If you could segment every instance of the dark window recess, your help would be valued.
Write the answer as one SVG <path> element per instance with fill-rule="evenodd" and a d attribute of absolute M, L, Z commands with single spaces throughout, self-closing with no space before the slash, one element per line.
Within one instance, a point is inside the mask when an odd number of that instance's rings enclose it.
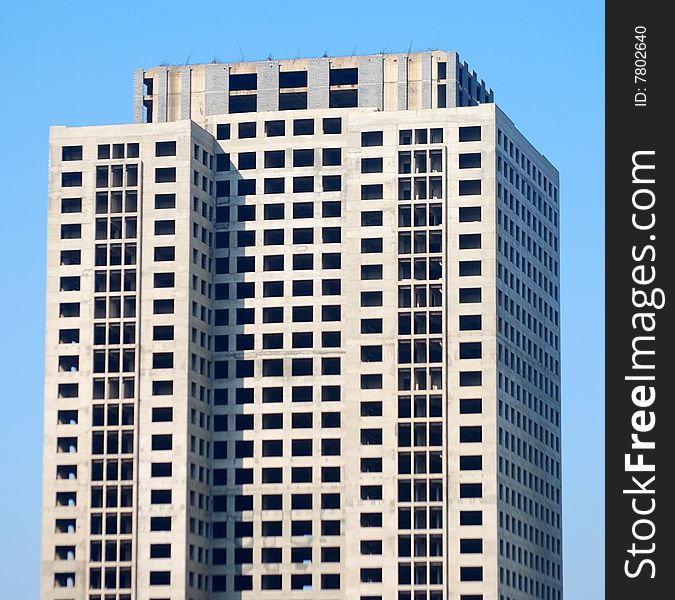
<path fill-rule="evenodd" d="M 216 170 L 219 174 L 230 170 L 230 154 L 216 154 Z"/>
<path fill-rule="evenodd" d="M 470 126 L 468 127 L 459 127 L 459 141 L 462 142 L 481 141 L 481 126 Z"/>
<path fill-rule="evenodd" d="M 276 220 L 283 219 L 285 213 L 283 204 L 279 203 L 277 204 L 268 204 L 264 205 L 264 220 Z M 284 235 L 282 229 L 276 229 L 272 230 L 265 230 L 264 237 L 265 245 L 282 244 L 284 243 Z"/>
<path fill-rule="evenodd" d="M 368 185 L 361 185 L 361 199 L 364 200 L 383 199 L 383 184 L 370 184 Z"/>
<path fill-rule="evenodd" d="M 470 456 L 460 456 L 460 470 L 482 470 L 482 456 L 478 455 L 472 455 Z"/>
<path fill-rule="evenodd" d="M 479 398 L 473 398 L 471 399 L 460 399 L 460 414 L 478 414 L 482 413 L 482 400 Z"/>
<path fill-rule="evenodd" d="M 460 511 L 460 525 L 467 526 L 482 525 L 482 511 Z"/>
<path fill-rule="evenodd" d="M 341 175 L 330 175 L 328 176 L 322 176 L 322 187 L 324 192 L 341 191 Z"/>
<path fill-rule="evenodd" d="M 277 194 L 284 193 L 285 189 L 285 181 L 283 177 L 277 178 L 264 178 L 264 194 Z"/>
<path fill-rule="evenodd" d="M 471 581 L 475 582 L 479 581 L 483 581 L 483 567 L 460 567 L 460 581 Z"/>
<path fill-rule="evenodd" d="M 459 320 L 459 327 L 461 331 L 476 330 L 480 330 L 482 326 L 482 320 L 481 315 L 460 315 Z"/>
<path fill-rule="evenodd" d="M 293 136 L 308 135 L 314 135 L 314 119 L 297 119 L 293 121 Z"/>
<path fill-rule="evenodd" d="M 381 226 L 383 223 L 383 211 L 361 211 L 361 226 Z"/>
<path fill-rule="evenodd" d="M 220 198 L 221 197 L 230 197 L 230 181 L 228 180 L 226 181 L 216 181 L 216 196 Z M 221 208 L 228 208 L 229 211 L 229 207 L 223 207 Z M 217 210 L 221 207 L 219 207 L 215 210 Z"/>
<path fill-rule="evenodd" d="M 232 114 L 255 112 L 257 111 L 257 95 L 253 94 L 248 94 L 246 95 L 235 95 L 237 96 L 230 95 L 229 100 L 229 113 Z"/>
<path fill-rule="evenodd" d="M 255 91 L 257 88 L 257 73 L 247 73 L 245 74 L 230 74 L 229 79 L 229 91 Z"/>
<path fill-rule="evenodd" d="M 156 247 L 154 250 L 154 260 L 157 262 L 171 261 L 175 260 L 175 248 L 172 246 L 164 246 L 162 247 Z"/>
<path fill-rule="evenodd" d="M 365 334 L 378 333 L 382 333 L 383 320 L 380 318 L 372 318 L 368 319 L 361 319 L 361 333 Z"/>
<path fill-rule="evenodd" d="M 243 122 L 238 124 L 238 139 L 248 139 L 256 137 L 256 122 Z"/>
<path fill-rule="evenodd" d="M 481 168 L 481 153 L 464 153 L 459 155 L 459 169 L 476 168 Z"/>
<path fill-rule="evenodd" d="M 459 207 L 459 222 L 477 222 L 481 221 L 481 207 L 477 206 L 470 207 Z"/>
<path fill-rule="evenodd" d="M 434 144 L 443 142 L 443 129 L 441 128 L 433 128 L 431 129 L 430 130 L 430 143 Z"/>
<path fill-rule="evenodd" d="M 362 132 L 361 137 L 361 147 L 382 146 L 383 144 L 383 131 L 369 131 L 367 132 Z"/>
<path fill-rule="evenodd" d="M 412 130 L 400 130 L 399 133 L 399 144 L 402 145 L 411 145 L 412 143 Z"/>
<path fill-rule="evenodd" d="M 230 139 L 231 135 L 231 127 L 229 123 L 224 124 L 218 124 L 216 128 L 216 138 L 219 140 L 223 140 Z"/>
<path fill-rule="evenodd" d="M 481 195 L 481 180 L 459 180 L 459 196 L 474 195 Z"/>
<path fill-rule="evenodd" d="M 77 161 L 82 160 L 83 152 L 82 146 L 63 146 L 62 149 L 62 161 Z"/>
<path fill-rule="evenodd" d="M 62 224 L 61 227 L 61 233 L 60 235 L 61 239 L 81 239 L 81 224 Z"/>
<path fill-rule="evenodd" d="M 285 155 L 284 150 L 273 150 L 271 151 L 265 151 L 264 156 L 264 168 L 281 168 L 285 166 Z"/>
<path fill-rule="evenodd" d="M 322 227 L 322 239 L 323 243 L 341 243 L 341 227 Z"/>
<path fill-rule="evenodd" d="M 341 201 L 323 201 L 322 204 L 322 217 L 326 218 L 335 217 L 341 217 Z"/>
<path fill-rule="evenodd" d="M 265 135 L 268 137 L 276 137 L 285 135 L 285 122 L 282 120 L 275 120 L 271 121 L 265 121 Z"/>
<path fill-rule="evenodd" d="M 243 170 L 256 169 L 256 152 L 242 152 L 238 154 L 238 169 Z"/>
<path fill-rule="evenodd" d="M 314 188 L 314 179 L 311 175 L 307 177 L 293 177 L 293 193 L 303 193 L 312 192 Z"/>
<path fill-rule="evenodd" d="M 332 118 L 324 118 L 322 123 L 323 127 L 323 134 L 339 134 L 342 132 L 341 127 L 341 118 L 337 117 Z"/>
<path fill-rule="evenodd" d="M 340 89 L 338 90 L 329 90 L 329 108 L 341 108 L 358 107 L 358 89 Z"/>
<path fill-rule="evenodd" d="M 241 196 L 249 195 L 253 195 L 257 192 L 255 188 L 256 180 L 255 179 L 241 179 L 236 183 L 238 183 L 237 194 Z"/>
<path fill-rule="evenodd" d="M 221 206 L 216 208 L 216 222 L 220 223 L 224 223 L 229 222 L 230 218 L 230 210 L 229 206 Z"/>
<path fill-rule="evenodd" d="M 465 372 L 459 372 L 459 383 L 461 387 L 473 387 L 482 385 L 482 371 L 467 371 Z"/>
<path fill-rule="evenodd" d="M 329 86 L 342 85 L 353 85 L 358 84 L 358 68 L 338 68 L 336 69 L 330 69 L 329 74 Z"/>
<path fill-rule="evenodd" d="M 175 220 L 157 220 L 154 224 L 154 231 L 155 235 L 170 235 L 175 234 Z"/>
<path fill-rule="evenodd" d="M 482 296 L 481 288 L 460 288 L 459 293 L 459 303 L 480 303 Z"/>
<path fill-rule="evenodd" d="M 296 219 L 313 218 L 313 203 L 309 202 L 297 202 L 293 204 L 293 218 Z M 301 242 L 294 242 L 295 243 L 303 243 Z M 295 235 L 295 229 L 294 231 L 294 237 Z"/>
<path fill-rule="evenodd" d="M 378 157 L 379 158 L 361 158 L 361 173 L 381 173 L 383 170 L 383 159 Z"/>
<path fill-rule="evenodd" d="M 322 151 L 322 162 L 323 166 L 337 166 L 341 164 L 341 148 L 324 148 Z"/>
<path fill-rule="evenodd" d="M 66 172 L 62 174 L 62 187 L 78 187 L 82 185 L 82 172 Z"/>
<path fill-rule="evenodd" d="M 459 239 L 459 249 L 477 249 L 481 248 L 481 234 L 460 234 Z"/>
<path fill-rule="evenodd" d="M 176 141 L 161 141 L 155 143 L 155 156 L 159 157 L 172 156 L 176 156 Z"/>
<path fill-rule="evenodd" d="M 168 183 L 176 181 L 176 167 L 167 167 L 163 168 L 155 168 L 155 183 Z"/>
<path fill-rule="evenodd" d="M 294 92 L 279 92 L 279 110 L 300 110 L 307 109 L 308 104 L 307 97 L 307 92 L 303 91 L 298 91 Z"/>
<path fill-rule="evenodd" d="M 155 209 L 164 209 L 175 208 L 176 204 L 176 199 L 175 194 L 155 194 Z"/>
<path fill-rule="evenodd" d="M 366 238 L 361 240 L 361 253 L 383 253 L 383 238 Z"/>
<path fill-rule="evenodd" d="M 459 266 L 459 276 L 481 276 L 481 261 L 460 261 Z"/>
<path fill-rule="evenodd" d="M 481 342 L 461 342 L 460 345 L 460 359 L 480 359 L 482 356 L 482 346 Z"/>
<path fill-rule="evenodd" d="M 294 228 L 292 233 L 293 237 L 293 244 L 312 244 L 314 240 L 314 230 L 311 228 Z M 297 255 L 297 262 L 294 256 L 294 267 L 296 264 L 300 265 L 301 257 L 304 257 L 304 261 L 307 266 L 303 267 L 298 266 L 298 268 L 312 268 L 312 262 L 311 255 Z"/>
<path fill-rule="evenodd" d="M 82 209 L 82 203 L 81 198 L 63 198 L 61 201 L 61 213 L 65 214 L 70 213 L 80 213 Z"/>
<path fill-rule="evenodd" d="M 314 149 L 294 149 L 293 152 L 293 167 L 306 167 L 314 165 Z"/>
<path fill-rule="evenodd" d="M 307 71 L 283 71 L 279 73 L 279 88 L 298 88 L 307 87 Z"/>

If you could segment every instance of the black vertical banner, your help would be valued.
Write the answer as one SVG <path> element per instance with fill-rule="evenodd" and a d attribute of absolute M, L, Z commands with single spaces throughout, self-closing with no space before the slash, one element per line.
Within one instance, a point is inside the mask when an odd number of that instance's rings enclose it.
<path fill-rule="evenodd" d="M 675 377 L 675 338 L 671 321 L 675 299 L 675 234 L 671 208 L 675 200 L 670 179 L 675 175 L 675 156 L 666 140 L 675 134 L 675 126 L 665 106 L 672 89 L 675 25 L 666 15 L 667 3 L 646 0 L 638 3 L 606 3 L 606 441 L 606 598 L 613 600 L 626 598 L 643 600 L 675 598 L 674 584 L 675 532 L 673 527 L 675 507 Z"/>

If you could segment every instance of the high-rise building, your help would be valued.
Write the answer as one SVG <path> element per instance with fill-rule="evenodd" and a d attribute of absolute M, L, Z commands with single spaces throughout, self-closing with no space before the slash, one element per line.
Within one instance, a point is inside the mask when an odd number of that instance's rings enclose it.
<path fill-rule="evenodd" d="M 561 600 L 561 552 L 558 173 L 493 103 L 493 95 L 455 53 L 423 53 L 162 67 L 136 74 L 136 124 L 51 129 L 46 344 L 42 600 L 326 599 L 334 600 Z"/>

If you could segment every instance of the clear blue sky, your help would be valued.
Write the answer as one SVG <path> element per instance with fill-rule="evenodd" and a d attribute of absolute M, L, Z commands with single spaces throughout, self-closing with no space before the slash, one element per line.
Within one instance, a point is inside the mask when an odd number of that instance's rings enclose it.
<path fill-rule="evenodd" d="M 603 597 L 603 451 L 604 187 L 604 12 L 600 0 L 536 1 L 432 1 L 421 3 L 389 1 L 289 2 L 200 2 L 120 0 L 113 2 L 71 0 L 67 2 L 9 2 L 4 5 L 0 37 L 0 55 L 4 56 L 0 100 L 2 140 L 0 147 L 0 172 L 3 192 L 0 225 L 0 320 L 1 386 L 0 454 L 2 481 L 0 500 L 0 599 L 38 599 L 43 349 L 43 309 L 47 183 L 48 126 L 124 123 L 132 121 L 132 73 L 135 68 L 170 63 L 249 60 L 360 53 L 455 48 L 494 90 L 497 102 L 521 130 L 561 171 L 564 538 L 565 596 L 571 600 L 597 600 Z"/>

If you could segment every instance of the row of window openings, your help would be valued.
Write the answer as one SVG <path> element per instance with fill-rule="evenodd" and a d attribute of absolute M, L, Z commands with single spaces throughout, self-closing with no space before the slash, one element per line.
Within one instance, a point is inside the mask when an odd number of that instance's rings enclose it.
<path fill-rule="evenodd" d="M 134 296 L 125 296 L 122 300 L 119 296 L 94 298 L 94 318 L 134 318 L 136 314 L 136 300 Z M 269 307 L 262 310 L 262 323 L 279 323 L 284 321 L 283 307 Z M 153 314 L 173 314 L 174 304 L 173 299 L 158 299 L 153 301 Z M 59 316 L 65 318 L 80 317 L 80 303 L 69 303 L 60 303 Z M 460 330 L 469 330 L 480 329 L 480 315 L 460 315 Z M 362 306 L 382 306 L 382 292 L 362 292 Z M 250 324 L 255 322 L 255 309 L 236 309 L 236 324 Z M 230 324 L 229 309 L 217 309 L 215 313 L 215 326 L 226 326 Z M 325 306 L 322 309 L 323 321 L 339 320 L 339 307 Z M 405 287 L 399 294 L 399 307 L 410 307 L 412 300 L 410 293 L 411 287 Z M 431 306 L 442 306 L 442 294 L 431 289 Z M 415 307 L 425 307 L 425 294 L 416 291 L 415 297 Z M 298 313 L 298 318 L 309 316 L 311 307 L 294 307 L 304 309 L 304 312 Z M 414 286 L 417 291 L 421 286 Z"/>
<path fill-rule="evenodd" d="M 233 114 L 257 112 L 257 93 L 248 93 L 242 94 L 234 90 L 230 90 L 228 110 L 229 114 Z M 358 107 L 358 88 L 353 88 L 347 89 L 329 89 L 329 108 L 343 108 Z M 307 91 L 282 92 L 280 91 L 278 95 L 278 110 L 300 110 L 307 109 L 308 105 L 308 98 Z"/>
<path fill-rule="evenodd" d="M 443 129 L 414 129 L 414 140 L 415 144 L 443 143 Z M 314 135 L 314 119 L 299 119 L 294 121 L 294 135 Z M 350 106 L 356 106 L 356 90 L 332 90 L 334 102 L 345 102 Z M 459 127 L 459 141 L 480 141 L 481 135 L 480 127 Z M 270 121 L 265 124 L 266 136 L 281 136 L 285 134 L 285 121 Z M 362 146 L 382 146 L 382 132 L 362 132 Z M 176 151 L 175 142 L 156 142 L 155 156 L 174 156 Z M 62 149 L 63 160 L 82 160 L 82 146 L 67 146 Z M 256 122 L 238 123 L 240 139 L 256 137 Z M 333 118 L 323 119 L 323 133 L 341 133 L 341 120 Z M 62 186 L 67 187 L 81 185 L 81 173 L 63 173 Z M 252 108 L 255 112 L 255 96 L 231 96 L 230 99 L 242 104 L 242 108 Z M 108 187 L 108 167 L 101 167 L 100 176 L 97 166 L 97 187 Z M 221 124 L 216 126 L 216 137 L 220 140 L 230 138 L 230 124 Z M 408 145 L 413 143 L 413 130 L 400 130 L 399 135 L 399 144 Z M 98 159 L 110 159 L 110 145 L 98 145 Z M 112 158 L 124 158 L 124 144 L 114 144 Z M 138 156 L 138 144 L 128 144 L 127 158 Z M 113 170 L 113 187 L 121 186 L 119 175 Z M 240 112 L 251 112 L 249 109 Z M 112 168 L 119 169 L 120 165 Z M 129 183 L 126 185 L 138 185 Z"/>
<path fill-rule="evenodd" d="M 538 571 L 544 575 L 558 579 L 560 579 L 560 565 L 551 560 L 530 551 L 506 540 L 500 539 L 499 550 L 500 555 L 517 563 Z"/>
<path fill-rule="evenodd" d="M 545 411 L 543 407 L 548 406 L 541 399 L 537 399 L 531 392 L 518 385 L 512 380 L 500 374 L 498 381 L 498 389 L 509 394 L 516 400 L 521 401 L 523 405 L 543 416 L 548 413 L 550 422 L 559 427 L 559 411 L 549 408 Z M 544 469 L 545 463 L 545 458 L 544 453 L 528 445 L 525 457 L 532 464 Z M 553 432 L 549 432 L 547 445 L 552 445 L 555 440 L 555 448 L 559 448 L 559 440 L 557 435 Z M 506 420 L 516 425 L 515 411 L 512 407 L 511 411 L 506 413 Z M 500 399 L 499 412 L 500 417 L 503 416 L 503 403 Z M 550 464 L 556 464 L 556 470 L 559 470 L 558 462 L 551 457 Z M 518 427 L 525 433 L 527 432 L 523 424 Z M 544 433 L 544 440 L 548 436 Z M 540 426 L 545 432 L 547 429 Z"/>
<path fill-rule="evenodd" d="M 443 198 L 443 181 L 441 177 L 422 177 L 408 178 L 404 177 L 398 179 L 398 197 L 399 201 L 438 199 Z M 459 195 L 466 195 L 461 192 L 466 190 L 463 186 Z M 460 181 L 460 185 L 465 182 Z"/>
<path fill-rule="evenodd" d="M 506 209 L 507 208 L 518 217 L 522 223 L 531 229 L 548 243 L 550 247 L 556 251 L 558 250 L 556 233 L 541 219 L 536 217 L 533 212 L 522 203 L 504 186 L 498 181 L 497 188 L 497 196 L 498 200 L 503 200 L 504 218 L 507 219 Z M 545 202 L 542 199 L 538 194 L 535 202 L 535 198 L 532 198 L 533 205 L 537 206 L 540 213 L 544 213 L 544 217 L 546 217 L 556 230 L 558 226 L 558 213 Z M 498 221 L 501 225 L 501 206 L 498 212 Z M 528 186 L 526 191 L 530 191 Z"/>
<path fill-rule="evenodd" d="M 545 435 L 546 427 L 538 422 L 502 400 L 500 400 L 498 414 L 509 422 L 515 425 L 527 433 L 543 441 L 548 439 L 554 434 Z M 550 407 L 540 399 L 534 398 L 535 404 L 535 410 L 551 424 L 559 427 L 560 422 L 559 417 L 559 412 Z M 532 400 L 530 400 L 530 410 L 532 410 Z"/>
<path fill-rule="evenodd" d="M 498 431 L 499 436 L 498 442 L 501 447 L 526 460 L 531 464 L 537 466 L 544 471 L 544 460 L 546 453 L 533 446 L 530 442 L 515 435 L 500 427 Z M 533 477 L 533 484 L 532 489 L 536 492 L 555 503 L 560 503 L 560 488 L 538 477 Z M 559 438 L 555 437 L 549 445 L 554 451 L 559 452 Z M 555 483 L 560 484 L 559 478 Z M 550 462 L 554 460 L 549 457 Z"/>
<path fill-rule="evenodd" d="M 536 318 L 530 311 L 525 309 L 518 301 L 511 298 L 504 292 L 498 288 L 497 293 L 497 306 L 516 319 L 510 322 L 521 323 L 528 331 L 533 333 L 557 351 L 559 350 L 559 336 L 541 320 Z M 557 312 L 548 306 L 539 296 L 534 308 L 540 308 L 540 312 L 545 312 L 554 318 L 545 322 L 548 324 L 557 321 Z M 537 295 L 528 287 L 526 297 L 531 303 L 533 299 L 537 299 Z M 520 296 L 526 291 L 524 286 L 515 286 L 521 290 Z"/>
<path fill-rule="evenodd" d="M 519 492 L 511 490 L 511 500 L 509 503 L 519 510 L 526 512 L 538 519 L 543 521 L 553 527 L 560 529 L 560 513 L 553 510 L 534 500 L 530 497 L 525 496 Z M 499 461 L 499 472 L 511 477 L 512 480 L 527 486 L 530 490 L 542 488 L 541 479 L 524 468 L 518 467 L 506 459 L 500 457 Z M 554 465 L 550 463 L 550 469 L 546 469 L 547 472 L 556 477 L 560 477 L 559 469 L 553 469 Z M 506 466 L 502 465 L 505 459 Z"/>
<path fill-rule="evenodd" d="M 398 174 L 419 174 L 439 172 L 443 170 L 443 150 L 417 150 L 412 152 L 408 151 L 400 151 L 398 154 Z M 475 153 L 460 153 L 458 156 L 458 165 L 459 169 L 468 169 L 481 168 L 481 152 Z"/>
<path fill-rule="evenodd" d="M 295 136 L 314 135 L 315 131 L 315 123 L 314 119 L 294 119 L 292 126 L 292 134 Z M 274 120 L 264 122 L 264 135 L 267 137 L 277 137 L 286 135 L 286 125 L 284 120 Z M 322 130 L 323 134 L 328 135 L 338 134 L 342 133 L 342 118 L 322 118 Z M 257 134 L 257 122 L 241 122 L 237 126 L 238 139 L 246 139 L 255 138 Z M 228 123 L 216 124 L 216 140 L 227 140 L 231 138 L 231 124 Z M 374 143 L 367 144 L 368 145 L 379 145 Z M 371 140 L 367 135 L 366 139 Z"/>
<path fill-rule="evenodd" d="M 95 236 L 97 240 L 106 239 L 122 239 L 123 237 L 127 239 L 135 239 L 137 236 L 137 217 L 112 217 L 110 218 L 97 218 L 95 223 Z M 72 224 L 62 224 L 60 230 L 60 235 L 61 239 L 81 239 L 82 226 L 78 223 Z"/>
<path fill-rule="evenodd" d="M 547 178 L 523 152 L 509 140 L 508 136 L 498 129 L 497 142 L 498 147 L 501 146 L 516 162 L 532 179 L 536 183 L 557 203 L 557 190 Z"/>
<path fill-rule="evenodd" d="M 138 164 L 128 164 L 126 165 L 112 165 L 96 166 L 95 179 L 95 188 L 101 188 L 138 187 Z"/>
<path fill-rule="evenodd" d="M 526 521 L 511 515 L 505 512 L 500 510 L 499 515 L 499 528 L 511 533 L 550 552 L 552 552 L 560 556 L 561 552 L 561 542 L 560 538 L 550 534 L 532 525 L 530 518 Z"/>
<path fill-rule="evenodd" d="M 515 345 L 535 360 L 543 367 L 559 376 L 559 361 L 541 347 L 528 336 L 509 325 L 504 323 L 503 320 L 499 324 L 498 333 L 502 333 Z M 514 361 L 517 363 L 515 355 L 508 345 L 504 345 L 500 343 L 498 346 L 498 361 L 506 364 L 510 364 L 512 369 Z M 506 328 L 507 332 L 502 331 Z"/>
<path fill-rule="evenodd" d="M 127 212 L 132 213 L 137 212 L 137 191 L 112 191 L 110 192 L 96 192 L 95 209 L 96 214 L 117 213 Z M 82 213 L 82 199 L 75 197 L 68 197 L 61 200 L 61 214 Z M 174 197 L 174 207 L 175 205 L 175 194 Z"/>
<path fill-rule="evenodd" d="M 321 190 L 315 189 L 316 185 L 315 176 L 296 176 L 292 178 L 292 189 L 293 193 L 309 193 L 317 191 L 330 192 L 336 192 L 342 190 L 342 177 L 339 175 L 325 175 L 321 177 Z M 286 189 L 284 177 L 264 178 L 262 193 L 267 194 L 284 194 Z M 256 179 L 238 179 L 236 195 L 241 196 L 255 195 L 261 192 L 257 191 Z M 231 196 L 231 189 L 230 180 L 216 182 L 216 196 L 219 198 Z"/>
<path fill-rule="evenodd" d="M 540 270 L 518 250 L 518 247 L 512 245 L 502 237 L 498 235 L 498 252 L 513 263 L 524 273 L 535 281 L 541 282 L 542 274 Z M 533 256 L 548 269 L 550 273 L 556 277 L 559 275 L 558 270 L 558 262 L 547 252 L 534 242 L 530 250 Z M 544 276 L 544 283 L 542 287 L 553 297 L 553 293 L 551 291 L 555 284 L 548 277 Z"/>
<path fill-rule="evenodd" d="M 216 223 L 256 221 L 258 209 L 256 204 L 237 205 L 235 214 L 235 207 L 225 206 L 216 207 Z M 293 202 L 291 215 L 293 219 L 310 219 L 315 217 L 315 204 L 311 202 Z M 263 204 L 263 220 L 281 220 L 285 218 L 286 208 L 283 203 Z M 341 202 L 328 202 L 321 203 L 321 218 L 341 217 Z M 373 225 L 381 221 L 381 215 L 376 214 L 382 211 L 363 211 L 362 220 L 367 220 Z M 228 247 L 222 246 L 227 238 L 221 235 L 217 240 L 216 247 Z M 217 235 L 226 233 L 218 232 Z M 276 230 L 278 235 L 280 230 Z"/>
<path fill-rule="evenodd" d="M 313 167 L 315 163 L 315 149 L 293 149 L 292 154 L 292 167 Z M 284 168 L 286 164 L 286 150 L 270 150 L 264 152 L 264 168 Z M 322 148 L 321 153 L 321 166 L 338 166 L 342 164 L 342 148 Z M 236 169 L 243 170 L 256 169 L 257 162 L 256 157 L 256 152 L 238 152 Z M 382 158 L 367 159 L 363 158 L 362 163 L 362 172 L 382 172 Z M 230 154 L 217 154 L 216 159 L 216 172 L 228 172 L 233 165 L 230 160 Z"/>
<path fill-rule="evenodd" d="M 115 144 L 99 144 L 97 147 L 97 157 L 99 160 L 114 159 L 135 158 L 139 158 L 139 143 L 117 143 Z M 83 159 L 83 148 L 80 144 L 75 146 L 62 146 L 62 161 L 78 161 Z"/>
<path fill-rule="evenodd" d="M 505 249 L 502 249 L 502 239 L 499 235 L 498 240 L 500 254 L 512 262 L 513 265 L 531 281 L 545 291 L 552 299 L 558 300 L 558 279 L 557 275 L 550 279 L 542 270 L 537 268 L 534 264 L 521 255 L 519 255 L 521 260 L 513 261 L 513 247 L 510 256 L 507 254 Z M 503 261 L 500 260 L 498 264 L 501 266 Z M 528 243 L 528 252 L 531 248 Z M 528 236 L 528 242 L 531 238 Z M 503 245 L 508 246 L 508 244 Z"/>

